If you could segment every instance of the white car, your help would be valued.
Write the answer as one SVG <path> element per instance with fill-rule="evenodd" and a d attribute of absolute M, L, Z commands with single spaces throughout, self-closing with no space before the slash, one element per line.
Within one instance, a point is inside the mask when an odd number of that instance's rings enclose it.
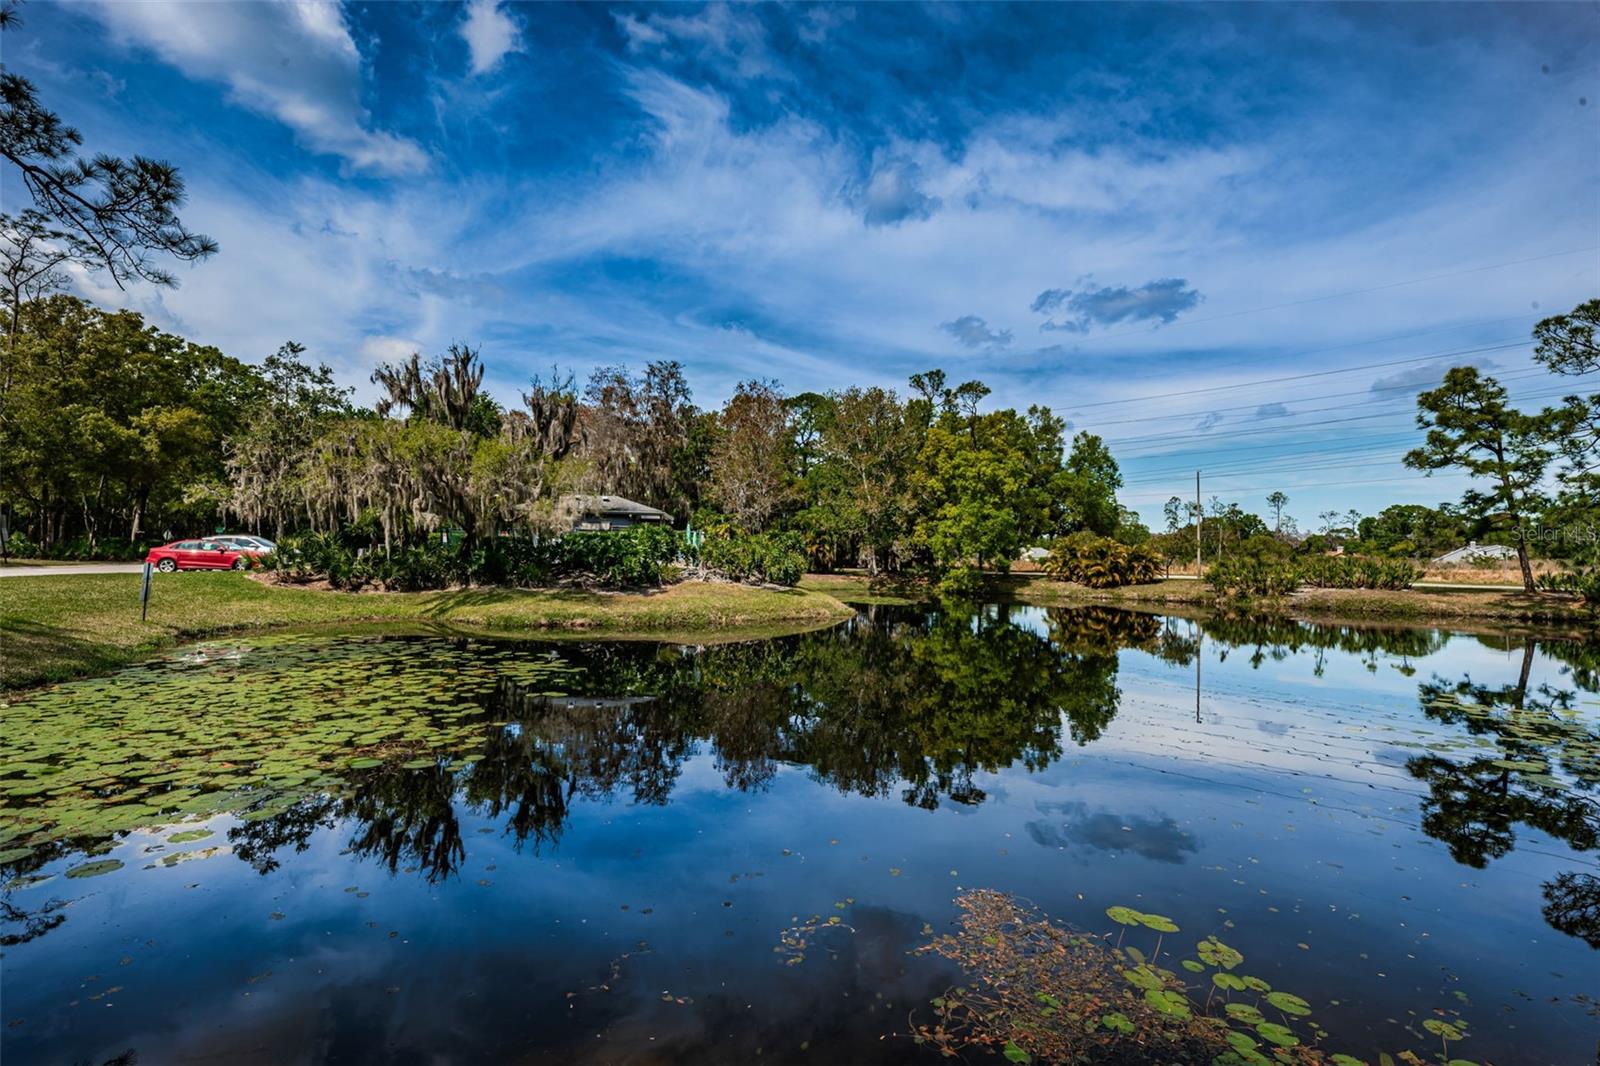
<path fill-rule="evenodd" d="M 221 535 L 208 538 L 209 540 L 222 543 L 237 550 L 259 555 L 269 554 L 275 551 L 277 546 L 274 542 L 260 537 L 249 535 Z"/>

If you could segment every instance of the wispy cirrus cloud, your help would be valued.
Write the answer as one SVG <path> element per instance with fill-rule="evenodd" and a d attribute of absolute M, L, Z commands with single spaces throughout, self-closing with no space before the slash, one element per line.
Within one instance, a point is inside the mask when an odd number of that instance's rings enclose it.
<path fill-rule="evenodd" d="M 147 49 L 192 78 L 224 83 L 239 104 L 284 123 L 312 150 L 340 156 L 354 169 L 392 175 L 418 174 L 431 165 L 427 153 L 411 139 L 375 129 L 361 99 L 362 58 L 338 4 L 309 0 L 293 3 L 179 3 L 150 1 L 135 3 L 100 2 L 90 10 L 124 43 Z"/>

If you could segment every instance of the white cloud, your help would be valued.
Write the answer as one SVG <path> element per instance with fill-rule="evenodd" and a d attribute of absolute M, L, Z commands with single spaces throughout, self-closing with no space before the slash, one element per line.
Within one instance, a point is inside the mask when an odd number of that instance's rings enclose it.
<path fill-rule="evenodd" d="M 680 15 L 655 12 L 640 18 L 626 13 L 613 16 L 627 39 L 629 51 L 636 54 L 656 51 L 670 55 L 676 53 L 725 66 L 742 78 L 766 78 L 792 81 L 792 76 L 783 62 L 773 55 L 766 30 L 759 15 L 751 8 L 736 8 L 724 3 L 713 3 L 692 14 Z"/>
<path fill-rule="evenodd" d="M 225 82 L 237 103 L 285 123 L 312 150 L 340 156 L 357 169 L 386 174 L 415 174 L 427 169 L 430 161 L 421 147 L 406 138 L 370 128 L 370 117 L 360 103 L 361 58 L 337 5 L 316 0 L 299 0 L 291 3 L 237 3 L 101 2 L 92 9 L 123 43 L 144 47 L 193 78 Z"/>
<path fill-rule="evenodd" d="M 394 363 L 408 359 L 411 354 L 423 350 L 423 345 L 416 341 L 392 336 L 374 335 L 363 339 L 358 350 L 361 356 L 375 366 L 380 363 Z"/>
<path fill-rule="evenodd" d="M 472 75 L 481 75 L 494 69 L 507 54 L 520 50 L 518 42 L 519 28 L 499 0 L 469 0 L 461 32 L 470 52 L 470 67 Z"/>

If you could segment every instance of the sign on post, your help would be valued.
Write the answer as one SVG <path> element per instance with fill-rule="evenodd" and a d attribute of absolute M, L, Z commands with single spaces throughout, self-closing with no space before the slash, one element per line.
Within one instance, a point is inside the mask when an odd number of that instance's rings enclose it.
<path fill-rule="evenodd" d="M 143 566 L 140 598 L 141 606 L 141 621 L 147 621 L 147 611 L 151 588 L 153 567 L 150 562 L 146 561 Z"/>

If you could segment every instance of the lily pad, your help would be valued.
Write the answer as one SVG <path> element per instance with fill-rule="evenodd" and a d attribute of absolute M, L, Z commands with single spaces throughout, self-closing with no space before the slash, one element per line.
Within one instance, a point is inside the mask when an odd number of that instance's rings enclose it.
<path fill-rule="evenodd" d="M 1280 1024 L 1269 1022 L 1262 1022 L 1255 1025 L 1256 1032 L 1271 1043 L 1281 1047 L 1291 1047 L 1300 1044 L 1299 1038 L 1291 1030 Z"/>
<path fill-rule="evenodd" d="M 125 865 L 121 860 L 109 859 L 82 864 L 69 869 L 65 873 L 66 878 L 79 879 L 98 876 L 116 871 Z"/>
<path fill-rule="evenodd" d="M 1310 1015 L 1311 1011 L 1309 1003 L 1301 997 L 1282 991 L 1277 991 L 1267 994 L 1267 1001 L 1274 1007 L 1287 1014 L 1298 1016 Z"/>

